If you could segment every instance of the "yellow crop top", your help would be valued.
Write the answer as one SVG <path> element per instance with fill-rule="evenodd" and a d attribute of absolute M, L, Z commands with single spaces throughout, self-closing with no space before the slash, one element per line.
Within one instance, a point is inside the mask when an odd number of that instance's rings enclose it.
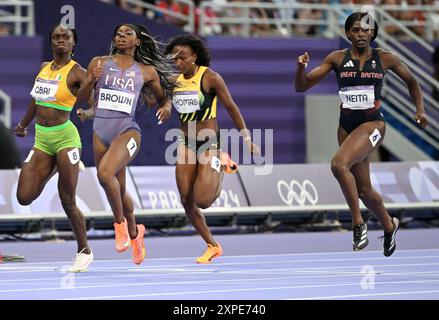
<path fill-rule="evenodd" d="M 70 91 L 67 84 L 67 77 L 70 71 L 76 63 L 73 59 L 67 64 L 60 69 L 55 71 L 51 70 L 52 62 L 43 67 L 35 79 L 34 85 L 30 94 L 35 100 L 36 105 L 67 111 L 71 111 L 76 103 L 76 98 Z"/>

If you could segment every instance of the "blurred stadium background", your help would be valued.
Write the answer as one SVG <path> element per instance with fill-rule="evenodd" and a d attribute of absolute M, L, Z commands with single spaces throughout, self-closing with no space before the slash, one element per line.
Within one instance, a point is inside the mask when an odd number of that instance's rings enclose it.
<path fill-rule="evenodd" d="M 38 200 L 28 207 L 21 207 L 14 198 L 19 166 L 34 143 L 34 132 L 31 125 L 28 138 L 15 138 L 10 132 L 26 111 L 33 80 L 42 62 L 52 59 L 48 32 L 63 18 L 62 7 L 68 5 L 74 8 L 76 29 L 79 37 L 73 58 L 85 68 L 92 57 L 108 53 L 115 25 L 126 22 L 144 25 L 164 43 L 171 37 L 185 32 L 196 33 L 204 38 L 212 53 L 212 68 L 223 76 L 250 129 L 273 129 L 273 143 L 268 139 L 262 141 L 262 150 L 273 150 L 274 170 L 269 176 L 254 174 L 255 165 L 242 166 L 238 175 L 225 177 L 222 195 L 213 208 L 206 210 L 207 219 L 214 232 L 253 231 L 337 230 L 350 227 L 350 217 L 338 186 L 330 171 L 329 162 L 336 149 L 336 131 L 338 120 L 337 82 L 333 73 L 305 94 L 295 93 L 293 83 L 297 56 L 308 50 L 311 57 L 310 69 L 315 66 L 331 51 L 348 46 L 343 27 L 347 15 L 364 5 L 373 6 L 380 28 L 376 44 L 398 54 L 416 76 L 423 90 L 425 106 L 431 124 L 426 130 L 420 130 L 411 120 L 415 110 L 404 84 L 393 74 L 388 74 L 383 91 L 383 109 L 388 125 L 384 144 L 373 157 L 372 179 L 375 187 L 383 194 L 392 214 L 400 216 L 404 227 L 437 227 L 439 223 L 439 85 L 439 55 L 435 50 L 439 42 L 439 4 L 433 0 L 324 1 L 268 0 L 264 1 L 136 0 L 105 1 L 93 0 L 0 0 L 0 146 L 0 232 L 3 238 L 41 236 L 47 231 L 53 236 L 71 235 L 68 221 L 63 212 L 56 193 L 56 177 L 48 185 Z M 128 185 L 136 204 L 136 215 L 155 232 L 193 232 L 186 222 L 174 181 L 174 169 L 165 162 L 165 152 L 170 143 L 165 138 L 167 130 L 179 127 L 178 119 L 175 115 L 162 126 L 157 126 L 153 112 L 143 108 L 136 117 L 143 131 L 141 152 L 131 164 Z M 107 235 L 103 230 L 112 229 L 112 215 L 96 177 L 92 152 L 92 122 L 81 123 L 73 111 L 72 120 L 80 131 L 83 145 L 83 161 L 88 169 L 80 175 L 78 190 L 79 204 L 87 218 L 90 235 Z M 218 114 L 221 129 L 233 128 L 233 124 L 220 104 Z M 365 210 L 371 227 L 378 226 Z M 232 157 L 242 160 L 242 152 Z"/>

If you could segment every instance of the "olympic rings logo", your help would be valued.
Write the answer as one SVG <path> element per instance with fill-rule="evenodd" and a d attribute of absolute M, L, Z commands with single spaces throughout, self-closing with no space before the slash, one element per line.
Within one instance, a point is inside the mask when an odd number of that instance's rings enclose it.
<path fill-rule="evenodd" d="M 316 189 L 312 182 L 308 180 L 304 180 L 302 184 L 297 181 L 293 179 L 289 184 L 283 180 L 279 180 L 277 184 L 277 189 L 280 197 L 284 203 L 292 207 L 296 203 L 302 207 L 308 201 L 311 205 L 315 205 L 318 201 L 318 194 Z"/>

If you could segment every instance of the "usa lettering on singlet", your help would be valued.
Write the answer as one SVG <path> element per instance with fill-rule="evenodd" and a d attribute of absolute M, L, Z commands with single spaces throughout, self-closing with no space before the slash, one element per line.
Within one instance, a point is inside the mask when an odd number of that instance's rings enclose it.
<path fill-rule="evenodd" d="M 374 85 L 370 86 L 357 86 L 341 88 L 339 92 L 339 95 L 342 102 L 342 107 L 345 108 L 355 110 L 362 110 L 369 109 L 374 107 L 375 97 Z"/>
<path fill-rule="evenodd" d="M 200 110 L 200 104 L 198 95 L 198 91 L 190 91 L 180 92 L 176 91 L 174 96 L 172 102 L 173 105 L 179 113 L 183 114 L 184 113 L 191 113 Z"/>
<path fill-rule="evenodd" d="M 38 77 L 35 81 L 35 82 L 30 94 L 35 100 L 44 101 L 56 101 L 56 97 L 55 96 L 59 86 L 59 80 L 46 80 Z"/>
<path fill-rule="evenodd" d="M 97 108 L 104 109 L 122 112 L 130 114 L 134 106 L 135 94 L 129 91 L 134 91 L 134 83 L 132 79 L 127 80 L 120 78 L 115 79 L 111 79 L 107 76 L 105 83 L 99 90 L 99 97 Z M 109 81 L 112 85 L 106 85 Z"/>

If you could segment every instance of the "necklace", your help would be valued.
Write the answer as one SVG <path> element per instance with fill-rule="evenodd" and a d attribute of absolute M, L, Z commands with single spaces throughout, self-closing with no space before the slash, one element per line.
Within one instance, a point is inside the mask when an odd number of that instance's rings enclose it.
<path fill-rule="evenodd" d="M 56 69 L 57 70 L 58 70 L 65 66 L 66 65 L 62 66 L 61 66 L 55 63 L 55 61 L 52 62 L 52 67 L 53 65 Z M 53 71 L 55 71 L 54 69 Z"/>

